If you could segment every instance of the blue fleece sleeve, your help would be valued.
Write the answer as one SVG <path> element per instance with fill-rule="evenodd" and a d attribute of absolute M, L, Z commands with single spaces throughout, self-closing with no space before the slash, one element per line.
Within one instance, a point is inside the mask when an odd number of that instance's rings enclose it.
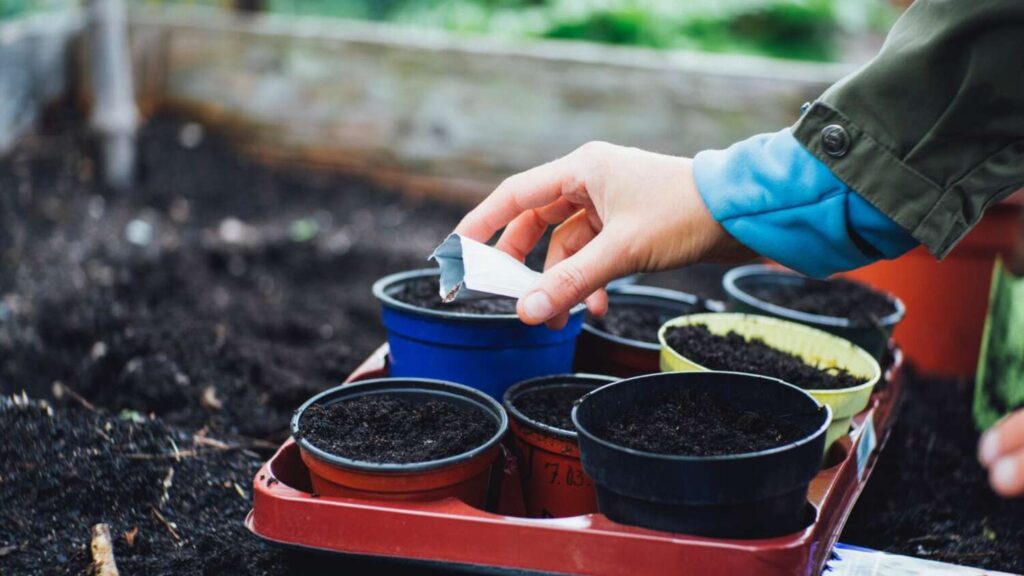
<path fill-rule="evenodd" d="M 694 176 L 700 193 L 714 218 L 739 241 L 756 252 L 802 273 L 818 277 L 863 266 L 881 258 L 895 258 L 917 245 L 913 237 L 840 180 L 820 161 L 798 143 L 789 128 L 776 133 L 759 135 L 737 143 L 724 150 L 711 150 L 698 153 L 694 159 Z"/>

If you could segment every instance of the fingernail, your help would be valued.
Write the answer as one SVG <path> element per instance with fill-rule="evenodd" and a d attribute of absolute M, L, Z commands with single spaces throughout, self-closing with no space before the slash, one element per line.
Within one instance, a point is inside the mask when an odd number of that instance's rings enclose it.
<path fill-rule="evenodd" d="M 1011 490 L 1018 484 L 1018 472 L 1016 462 L 1010 458 L 1002 458 L 996 462 L 992 469 L 992 482 L 994 486 L 1006 490 Z"/>
<path fill-rule="evenodd" d="M 526 315 L 535 320 L 547 320 L 553 313 L 553 306 L 551 301 L 547 294 L 541 291 L 537 291 L 526 296 L 523 301 L 523 309 Z"/>
<path fill-rule="evenodd" d="M 998 458 L 1000 449 L 999 435 L 996 430 L 989 430 L 983 435 L 979 445 L 978 453 L 980 462 L 986 466 L 990 465 Z"/>

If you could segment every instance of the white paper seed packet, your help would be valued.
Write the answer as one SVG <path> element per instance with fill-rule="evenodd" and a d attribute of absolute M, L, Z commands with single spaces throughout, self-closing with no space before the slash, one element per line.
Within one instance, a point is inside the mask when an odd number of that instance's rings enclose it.
<path fill-rule="evenodd" d="M 496 295 L 518 298 L 522 297 L 538 280 L 540 273 L 531 269 L 508 254 L 490 246 L 456 234 L 452 234 L 436 248 L 429 258 L 437 262 L 440 268 L 440 296 L 444 302 L 459 301 Z"/>

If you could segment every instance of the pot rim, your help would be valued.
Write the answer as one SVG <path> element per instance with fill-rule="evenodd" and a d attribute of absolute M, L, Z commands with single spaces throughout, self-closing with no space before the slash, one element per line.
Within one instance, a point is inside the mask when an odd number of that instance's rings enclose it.
<path fill-rule="evenodd" d="M 405 271 L 387 275 L 377 280 L 372 287 L 372 293 L 384 306 L 422 316 L 445 319 L 453 319 L 463 321 L 498 321 L 520 320 L 516 313 L 494 314 L 470 313 L 429 309 L 413 305 L 399 300 L 388 293 L 388 289 L 399 284 L 425 277 L 441 275 L 439 269 L 424 268 Z M 581 303 L 572 308 L 570 312 L 573 317 L 585 311 L 585 305 Z"/>
<path fill-rule="evenodd" d="M 665 334 L 668 328 L 690 323 L 698 323 L 706 316 L 712 315 L 716 317 L 733 316 L 741 318 L 752 318 L 759 322 L 785 326 L 786 330 L 812 332 L 818 338 L 841 341 L 856 349 L 859 356 L 872 366 L 872 370 L 863 383 L 851 387 L 831 389 L 804 389 L 797 387 L 799 389 L 821 395 L 845 395 L 857 392 L 876 385 L 880 380 L 882 375 L 881 368 L 877 360 L 867 351 L 846 339 L 827 332 L 823 330 L 794 321 L 761 315 L 736 312 L 706 313 L 689 315 L 671 320 L 662 325 L 658 334 L 662 352 L 666 352 L 677 358 L 685 361 L 706 372 L 716 372 L 688 358 L 670 346 L 665 339 Z"/>
<path fill-rule="evenodd" d="M 587 394 L 577 401 L 571 413 L 572 420 L 579 433 L 586 436 L 588 440 L 595 442 L 609 449 L 622 452 L 634 456 L 674 462 L 718 462 L 738 460 L 747 460 L 764 457 L 794 449 L 814 441 L 820 436 L 825 435 L 832 422 L 833 413 L 830 406 L 818 400 L 804 390 L 778 379 L 760 375 L 738 372 L 716 371 L 706 372 L 664 372 L 642 375 L 614 382 L 601 387 Z M 640 379 L 660 378 L 669 375 L 676 377 L 692 377 L 688 375 L 707 375 L 710 374 L 721 374 L 766 380 L 766 385 L 779 385 L 791 388 L 797 391 L 821 409 L 825 409 L 825 418 L 820 426 L 797 441 L 775 447 L 753 452 L 707 456 L 678 455 L 657 453 L 634 449 L 611 442 L 596 435 L 581 424 L 578 418 L 578 409 L 589 398 L 612 386 L 624 385 Z"/>
<path fill-rule="evenodd" d="M 502 404 L 507 412 L 520 424 L 533 428 L 560 439 L 576 441 L 578 436 L 575 430 L 571 431 L 546 424 L 525 415 L 515 406 L 513 400 L 522 393 L 551 384 L 551 387 L 572 387 L 587 388 L 591 391 L 618 380 L 612 376 L 586 373 L 566 373 L 532 378 L 517 383 L 508 388 L 503 395 Z"/>
<path fill-rule="evenodd" d="M 690 305 L 696 309 L 700 309 L 700 298 L 690 293 L 658 287 L 626 283 L 615 285 L 610 285 L 607 289 L 610 305 L 612 298 L 616 295 L 646 297 L 656 301 Z M 647 342 L 615 335 L 595 327 L 584 320 L 582 330 L 601 338 L 617 344 L 629 346 L 651 351 L 660 351 L 660 344 L 656 342 Z M 659 302 L 652 302 L 651 307 L 659 306 Z"/>
<path fill-rule="evenodd" d="M 723 276 L 722 285 L 728 295 L 754 308 L 785 318 L 804 323 L 856 330 L 870 330 L 873 326 L 854 326 L 850 318 L 809 313 L 778 305 L 756 297 L 739 287 L 737 283 L 740 279 L 760 275 L 769 275 L 786 276 L 816 281 L 820 280 L 806 277 L 795 272 L 784 270 L 770 264 L 753 264 L 733 268 Z M 880 319 L 879 324 L 884 327 L 893 327 L 905 317 L 906 309 L 901 299 L 890 292 L 867 286 L 874 292 L 884 295 L 895 308 L 894 312 Z M 862 283 L 851 279 L 845 280 L 866 286 Z"/>
<path fill-rule="evenodd" d="M 323 462 L 338 467 L 362 472 L 379 473 L 414 473 L 435 470 L 468 461 L 496 447 L 508 430 L 508 418 L 504 409 L 497 401 L 480 391 L 460 384 L 440 380 L 423 378 L 378 378 L 332 387 L 311 397 L 295 411 L 290 423 L 290 430 L 292 437 L 302 450 L 307 452 Z M 489 410 L 498 420 L 497 430 L 487 441 L 471 450 L 440 459 L 408 463 L 377 463 L 353 459 L 328 452 L 315 446 L 303 437 L 297 437 L 298 428 L 301 417 L 310 406 L 332 399 L 337 395 L 353 391 L 343 397 L 352 398 L 359 395 L 360 388 L 369 388 L 364 394 L 392 394 L 411 390 L 422 393 L 461 397 L 477 403 L 482 409 Z"/>

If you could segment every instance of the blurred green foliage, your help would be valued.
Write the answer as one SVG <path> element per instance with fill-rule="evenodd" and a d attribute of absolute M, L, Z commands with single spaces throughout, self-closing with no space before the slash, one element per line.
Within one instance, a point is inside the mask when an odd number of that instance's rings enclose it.
<path fill-rule="evenodd" d="M 468 33 L 515 38 L 553 38 L 661 48 L 675 48 L 765 55 L 783 58 L 826 61 L 837 59 L 843 36 L 886 31 L 898 15 L 888 0 L 399 0 L 261 0 L 271 13 L 313 15 L 396 22 Z M 76 0 L 0 0 L 0 18 L 76 3 Z M 127 0 L 139 4 L 165 3 L 230 7 L 235 0 Z"/>
<path fill-rule="evenodd" d="M 12 18 L 33 13 L 59 9 L 64 7 L 73 6 L 78 4 L 78 0 L 0 0 L 0 20 Z"/>
<path fill-rule="evenodd" d="M 884 33 L 899 15 L 887 0 L 456 0 L 269 0 L 271 11 L 284 13 L 323 14 L 406 23 L 469 33 L 482 33 L 514 38 L 534 37 L 582 40 L 659 48 L 680 48 L 719 52 L 735 52 L 805 60 L 835 60 L 842 36 L 869 32 Z"/>

